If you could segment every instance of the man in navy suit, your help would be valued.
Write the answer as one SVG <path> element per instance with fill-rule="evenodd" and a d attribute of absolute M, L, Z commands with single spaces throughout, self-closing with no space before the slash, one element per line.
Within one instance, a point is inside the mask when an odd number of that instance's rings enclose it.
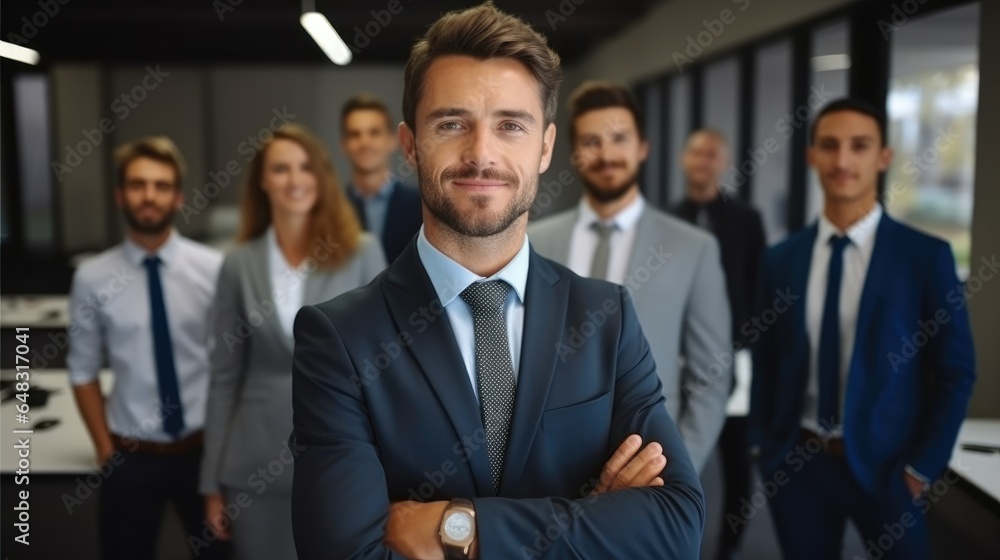
<path fill-rule="evenodd" d="M 808 159 L 822 183 L 825 205 L 818 222 L 766 251 L 761 266 L 758 312 L 752 323 L 754 345 L 750 438 L 759 451 L 758 461 L 780 543 L 786 558 L 840 558 L 845 524 L 849 517 L 860 530 L 868 557 L 915 560 L 930 556 L 922 493 L 943 473 L 965 414 L 975 377 L 973 344 L 965 304 L 949 244 L 903 225 L 886 216 L 877 198 L 877 179 L 889 164 L 893 153 L 886 145 L 883 113 L 860 101 L 841 99 L 823 107 L 814 121 Z"/>
<path fill-rule="evenodd" d="M 296 454 L 291 515 L 300 559 L 337 558 L 505 559 L 529 557 L 612 559 L 698 558 L 705 503 L 696 472 L 665 406 L 656 367 L 626 291 L 608 282 L 583 278 L 533 252 L 526 237 L 528 213 L 538 189 L 539 176 L 550 164 L 556 131 L 554 121 L 561 75 L 559 59 L 539 33 L 490 4 L 443 15 L 414 46 L 405 71 L 404 121 L 399 130 L 405 156 L 419 172 L 425 226 L 398 259 L 371 284 L 320 305 L 303 307 L 296 318 L 293 375 L 293 448 Z"/>
<path fill-rule="evenodd" d="M 419 192 L 414 188 L 393 177 L 390 171 L 390 159 L 397 146 L 390 113 L 383 101 L 369 94 L 360 93 L 350 98 L 342 107 L 341 116 L 342 148 L 351 165 L 351 180 L 346 191 L 364 228 L 380 239 L 388 263 L 393 262 L 416 234 L 421 224 L 421 202 Z"/>

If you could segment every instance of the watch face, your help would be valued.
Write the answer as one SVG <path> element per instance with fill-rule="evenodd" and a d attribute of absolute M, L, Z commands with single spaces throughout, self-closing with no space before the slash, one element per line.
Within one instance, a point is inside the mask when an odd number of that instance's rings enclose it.
<path fill-rule="evenodd" d="M 468 538 L 473 533 L 473 518 L 466 512 L 458 511 L 450 514 L 444 524 L 444 531 L 448 538 L 457 541 L 462 541 Z"/>

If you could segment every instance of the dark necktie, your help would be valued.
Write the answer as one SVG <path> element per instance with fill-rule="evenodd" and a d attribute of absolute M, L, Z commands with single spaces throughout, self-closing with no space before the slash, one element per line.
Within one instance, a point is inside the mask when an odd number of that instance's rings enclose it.
<path fill-rule="evenodd" d="M 179 393 L 179 386 L 174 361 L 174 355 L 165 306 L 159 268 L 162 261 L 155 256 L 145 258 L 144 263 L 147 273 L 155 359 L 161 409 L 163 416 L 163 430 L 174 438 L 184 430 L 183 409 Z"/>
<path fill-rule="evenodd" d="M 498 494 L 509 430 L 513 413 L 516 385 L 504 313 L 504 306 L 511 286 L 503 281 L 474 282 L 460 294 L 461 298 L 471 306 L 474 323 L 475 355 L 476 376 L 479 393 L 481 415 L 485 431 L 487 452 L 492 475 L 493 493 Z"/>
<path fill-rule="evenodd" d="M 591 271 L 589 277 L 606 280 L 607 278 L 610 254 L 610 239 L 611 235 L 616 228 L 616 224 L 605 224 L 601 222 L 593 222 L 590 227 L 598 234 L 598 243 L 593 254 L 591 266 Z"/>
<path fill-rule="evenodd" d="M 832 235 L 830 239 L 831 251 L 827 280 L 827 286 L 823 313 L 818 357 L 819 383 L 819 405 L 818 409 L 820 426 L 825 428 L 825 422 L 830 422 L 830 428 L 840 424 L 839 409 L 841 357 L 839 304 L 843 271 L 843 253 L 850 240 L 845 236 Z"/>

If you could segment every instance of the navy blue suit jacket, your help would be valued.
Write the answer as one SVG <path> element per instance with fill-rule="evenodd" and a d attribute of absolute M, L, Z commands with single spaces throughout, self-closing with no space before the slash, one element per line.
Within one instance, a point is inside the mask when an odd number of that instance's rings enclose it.
<path fill-rule="evenodd" d="M 877 227 L 874 249 L 861 296 L 853 354 L 850 361 L 842 419 L 847 459 L 854 477 L 870 492 L 901 475 L 906 464 L 934 480 L 946 467 L 968 405 L 975 376 L 973 344 L 962 286 L 956 278 L 954 258 L 948 243 L 909 228 L 884 215 Z M 753 354 L 754 371 L 751 393 L 750 440 L 761 448 L 760 465 L 765 474 L 798 463 L 792 452 L 800 431 L 803 399 L 808 378 L 810 344 L 806 329 L 806 294 L 808 277 L 817 227 L 812 225 L 765 252 L 761 266 L 757 318 L 763 319 L 750 334 L 757 339 Z M 773 305 L 779 291 L 795 301 L 782 313 L 783 304 Z M 769 317 L 776 317 L 775 323 L 768 325 Z"/>
<path fill-rule="evenodd" d="M 526 291 L 523 342 L 513 418 L 498 497 L 493 495 L 479 406 L 447 317 L 412 244 L 372 283 L 320 305 L 303 307 L 296 319 L 293 376 L 293 448 L 296 452 L 291 515 L 298 554 L 302 560 L 399 558 L 382 543 L 390 502 L 414 499 L 428 501 L 465 497 L 475 502 L 481 559 L 508 559 L 544 553 L 553 558 L 698 558 L 705 508 L 701 485 L 677 430 L 667 412 L 655 366 L 632 305 L 615 284 L 583 278 L 531 251 Z M 627 489 L 592 497 L 588 494 L 604 464 L 631 432 L 662 444 L 668 460 L 663 487 Z"/>
<path fill-rule="evenodd" d="M 405 248 L 418 231 L 422 223 L 422 200 L 418 190 L 399 181 L 395 181 L 393 190 L 387 207 L 383 231 L 380 238 L 387 263 L 392 263 Z M 367 230 L 371 230 L 367 221 L 362 199 L 351 189 L 347 189 L 347 193 L 362 225 Z"/>

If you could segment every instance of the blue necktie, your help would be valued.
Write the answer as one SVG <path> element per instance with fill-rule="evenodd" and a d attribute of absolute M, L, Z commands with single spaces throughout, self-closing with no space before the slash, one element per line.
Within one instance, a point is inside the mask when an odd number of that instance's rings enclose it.
<path fill-rule="evenodd" d="M 174 362 L 174 355 L 165 306 L 159 268 L 162 261 L 156 256 L 146 257 L 144 262 L 147 272 L 156 367 L 164 431 L 175 438 L 184 428 L 183 408 L 180 400 L 178 380 Z"/>
<path fill-rule="evenodd" d="M 827 286 L 822 321 L 818 360 L 819 380 L 819 418 L 820 426 L 830 428 L 839 425 L 840 359 L 841 355 L 839 309 L 843 264 L 843 251 L 850 242 L 849 237 L 834 235 L 830 237 L 831 252 L 827 280 Z M 828 427 L 825 422 L 830 422 Z"/>

